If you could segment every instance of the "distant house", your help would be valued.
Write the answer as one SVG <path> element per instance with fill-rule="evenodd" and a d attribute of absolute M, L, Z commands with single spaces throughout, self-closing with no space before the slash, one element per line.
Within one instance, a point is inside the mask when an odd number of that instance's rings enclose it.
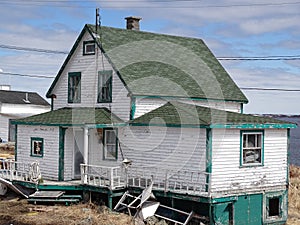
<path fill-rule="evenodd" d="M 128 188 L 144 188 L 152 180 L 155 194 L 176 207 L 194 211 L 208 218 L 210 224 L 283 224 L 287 218 L 287 204 L 289 129 L 296 127 L 292 123 L 280 121 L 270 118 L 243 114 L 243 106 L 248 100 L 201 39 L 151 33 L 139 31 L 137 25 L 140 18 L 130 17 L 127 26 L 134 29 L 121 29 L 85 25 L 59 72 L 47 93 L 47 97 L 51 99 L 53 111 L 17 120 L 17 141 L 16 162 L 25 164 L 38 160 L 45 185 L 47 180 L 58 181 L 81 180 L 81 185 L 74 185 L 72 190 L 105 193 L 109 196 L 105 200 L 111 208 L 114 203 L 113 199 Z M 39 190 L 43 189 L 43 184 L 39 184 Z M 53 188 L 59 188 L 59 181 Z M 72 188 L 63 186 L 67 190 Z"/>
<path fill-rule="evenodd" d="M 30 116 L 50 111 L 50 104 L 38 94 L 33 92 L 26 92 L 6 90 L 0 90 L 0 138 L 4 141 L 15 141 L 15 125 L 11 125 L 11 120 Z"/>

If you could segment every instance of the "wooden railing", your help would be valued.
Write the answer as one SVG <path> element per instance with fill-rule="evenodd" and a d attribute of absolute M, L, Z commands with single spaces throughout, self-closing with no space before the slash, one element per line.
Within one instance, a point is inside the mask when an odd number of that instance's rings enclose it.
<path fill-rule="evenodd" d="M 91 186 L 107 187 L 111 189 L 111 190 L 122 187 L 125 187 L 125 174 L 121 166 L 115 167 L 110 167 L 91 165 L 81 164 L 81 183 L 84 184 L 93 185 Z"/>
<path fill-rule="evenodd" d="M 90 165 L 81 164 L 81 180 L 82 184 L 109 188 L 112 190 L 117 188 L 130 187 L 146 188 L 153 180 L 153 189 L 167 191 L 182 193 L 205 195 L 209 192 L 209 174 L 205 172 L 186 170 L 170 170 L 153 167 L 130 167 L 127 169 L 121 166 L 115 167 L 110 167 Z"/>
<path fill-rule="evenodd" d="M 11 181 L 14 180 L 26 181 L 30 181 L 30 171 L 31 165 L 32 164 L 28 163 L 17 162 L 13 160 L 0 160 L 0 177 Z"/>
<path fill-rule="evenodd" d="M 185 170 L 164 169 L 153 167 L 131 167 L 128 171 L 128 178 L 127 182 L 128 186 L 144 188 L 148 186 L 153 179 L 153 189 L 157 189 L 166 191 L 170 191 L 183 193 L 196 194 L 207 194 L 210 189 L 209 184 L 209 180 L 210 176 L 209 173 L 199 171 Z"/>

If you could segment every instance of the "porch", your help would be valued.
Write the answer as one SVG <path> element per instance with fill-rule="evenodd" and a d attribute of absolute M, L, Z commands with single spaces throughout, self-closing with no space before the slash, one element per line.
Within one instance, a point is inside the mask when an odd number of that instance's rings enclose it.
<path fill-rule="evenodd" d="M 163 169 L 155 167 L 149 167 L 125 166 L 123 165 L 112 167 L 81 164 L 81 177 L 79 180 L 65 181 L 49 181 L 45 180 L 39 185 L 53 185 L 54 182 L 56 186 L 65 185 L 88 186 L 95 189 L 102 188 L 112 191 L 127 188 L 132 188 L 145 189 L 153 180 L 153 190 L 198 196 L 208 197 L 210 192 L 210 187 L 209 183 L 210 179 L 210 174 L 205 172 L 188 170 L 181 170 Z M 0 163 L 0 177 L 12 181 L 30 182 L 30 183 L 38 185 L 41 180 L 42 176 L 40 173 L 38 163 L 22 163 L 11 160 L 2 160 Z"/>

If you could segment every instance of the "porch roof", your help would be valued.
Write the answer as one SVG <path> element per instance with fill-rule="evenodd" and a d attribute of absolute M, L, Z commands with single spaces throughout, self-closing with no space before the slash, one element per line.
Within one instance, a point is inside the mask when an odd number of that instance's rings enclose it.
<path fill-rule="evenodd" d="M 24 118 L 13 121 L 13 124 L 37 125 L 54 126 L 81 126 L 85 125 L 94 126 L 98 125 L 97 127 L 103 126 L 104 127 L 123 124 L 124 123 L 121 119 L 111 112 L 106 108 L 66 108 L 68 107 L 56 110 Z"/>
<path fill-rule="evenodd" d="M 257 116 L 226 111 L 188 104 L 181 103 L 177 102 L 169 102 L 164 105 L 142 116 L 130 121 L 130 125 L 135 126 L 159 126 L 182 127 L 191 127 L 214 128 L 261 128 L 294 128 L 298 126 L 293 123 L 279 120 L 268 117 Z"/>

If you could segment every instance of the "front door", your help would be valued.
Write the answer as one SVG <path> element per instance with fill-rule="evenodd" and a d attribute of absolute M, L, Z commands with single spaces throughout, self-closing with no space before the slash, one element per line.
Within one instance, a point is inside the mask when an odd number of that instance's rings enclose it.
<path fill-rule="evenodd" d="M 78 131 L 74 131 L 74 158 L 73 162 L 74 162 L 73 178 L 76 179 L 80 178 L 81 173 L 80 168 L 80 164 L 84 163 L 84 147 L 83 134 L 83 130 L 76 130 Z"/>

